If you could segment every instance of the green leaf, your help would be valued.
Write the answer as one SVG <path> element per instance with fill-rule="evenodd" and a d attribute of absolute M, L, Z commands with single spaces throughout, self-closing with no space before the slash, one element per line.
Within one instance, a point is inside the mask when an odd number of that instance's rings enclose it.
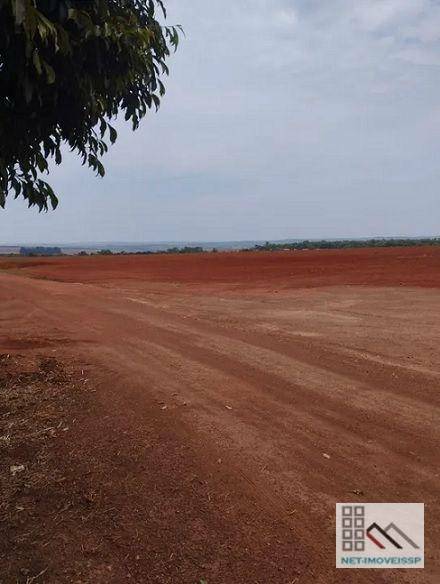
<path fill-rule="evenodd" d="M 117 131 L 113 127 L 108 124 L 110 140 L 111 144 L 115 143 L 115 142 L 117 138 Z"/>
<path fill-rule="evenodd" d="M 50 85 L 54 83 L 56 78 L 55 72 L 54 70 L 47 62 L 43 61 L 43 66 L 45 70 L 48 85 L 49 84 Z"/>
<path fill-rule="evenodd" d="M 48 167 L 47 162 L 43 155 L 42 156 L 41 152 L 38 152 L 36 155 L 36 163 L 38 168 L 40 172 L 42 172 L 46 171 Z"/>
<path fill-rule="evenodd" d="M 104 177 L 105 173 L 105 171 L 104 167 L 101 162 L 97 159 L 96 162 L 97 171 L 99 176 Z"/>
<path fill-rule="evenodd" d="M 26 0 L 13 0 L 14 13 L 15 17 L 15 21 L 18 26 L 21 26 L 24 22 L 26 18 L 27 8 L 27 4 Z"/>
<path fill-rule="evenodd" d="M 34 66 L 38 74 L 41 75 L 42 73 L 42 67 L 38 51 L 38 49 L 34 49 L 33 56 L 33 58 L 32 56 Z"/>

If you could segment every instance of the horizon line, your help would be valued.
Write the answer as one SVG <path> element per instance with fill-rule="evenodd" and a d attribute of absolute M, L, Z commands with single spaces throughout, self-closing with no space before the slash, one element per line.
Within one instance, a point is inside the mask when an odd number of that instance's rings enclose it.
<path fill-rule="evenodd" d="M 219 244 L 255 242 L 267 242 L 271 243 L 286 242 L 321 241 L 337 241 L 346 240 L 348 241 L 382 239 L 432 239 L 439 238 L 440 234 L 425 234 L 423 235 L 373 235 L 363 236 L 307 237 L 294 237 L 277 239 L 273 238 L 258 238 L 203 240 L 191 239 L 148 241 L 149 240 L 137 241 L 111 240 L 112 241 L 95 241 L 62 242 L 58 241 L 53 242 L 43 241 L 4 243 L 0 243 L 0 247 L 41 246 L 55 246 L 68 248 L 71 247 L 94 247 L 107 245 L 112 246 L 122 245 L 126 246 L 155 245 L 196 244 Z"/>

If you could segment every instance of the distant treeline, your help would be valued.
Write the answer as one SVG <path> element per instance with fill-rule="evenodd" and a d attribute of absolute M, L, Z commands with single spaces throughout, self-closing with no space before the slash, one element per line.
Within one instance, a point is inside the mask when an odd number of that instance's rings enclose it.
<path fill-rule="evenodd" d="M 155 251 L 142 251 L 128 252 L 123 250 L 121 251 L 113 251 L 110 249 L 102 249 L 95 252 L 90 252 L 82 251 L 77 254 L 81 256 L 90 255 L 146 255 L 169 254 L 179 254 L 198 253 L 202 253 L 206 250 L 202 247 L 194 247 L 186 246 L 181 248 L 177 247 L 169 248 L 165 250 Z M 210 251 L 218 251 L 213 249 Z"/>
<path fill-rule="evenodd" d="M 51 256 L 62 255 L 62 251 L 60 247 L 45 247 L 39 246 L 41 247 L 21 247 L 19 251 L 20 255 L 32 257 L 33 256 Z"/>
<path fill-rule="evenodd" d="M 428 246 L 435 246 L 440 245 L 440 237 L 433 238 L 379 238 L 360 240 L 353 240 L 349 239 L 339 240 L 305 240 L 294 242 L 270 242 L 268 241 L 264 244 L 257 244 L 251 248 L 237 249 L 233 251 L 282 251 L 305 250 L 321 249 L 370 248 Z M 103 249 L 95 251 L 79 251 L 77 255 L 83 256 L 94 255 L 147 255 L 170 254 L 187 254 L 208 252 L 218 252 L 216 248 L 205 249 L 200 246 L 186 246 L 182 247 L 173 247 L 165 250 L 153 251 L 123 251 L 107 249 Z M 20 247 L 20 255 L 27 256 L 50 256 L 63 255 L 61 247 L 47 247 L 40 246 L 36 247 Z"/>
<path fill-rule="evenodd" d="M 164 253 L 173 254 L 197 253 L 201 253 L 205 250 L 204 249 L 203 247 L 196 246 L 194 247 L 186 246 L 182 248 L 175 247 L 167 249 Z"/>
<path fill-rule="evenodd" d="M 305 240 L 297 242 L 287 243 L 272 243 L 268 241 L 263 245 L 256 245 L 252 248 L 249 248 L 243 251 L 269 251 L 327 249 L 362 248 L 369 247 L 383 248 L 384 247 L 407 247 L 429 245 L 433 246 L 440 245 L 440 237 L 438 238 L 382 238 L 363 240 Z"/>

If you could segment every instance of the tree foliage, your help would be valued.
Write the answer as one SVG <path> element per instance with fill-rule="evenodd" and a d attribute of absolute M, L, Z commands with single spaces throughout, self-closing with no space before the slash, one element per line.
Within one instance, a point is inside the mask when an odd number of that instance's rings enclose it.
<path fill-rule="evenodd" d="M 285 241 L 283 242 L 265 242 L 265 245 L 257 244 L 252 248 L 243 251 L 281 251 L 327 249 L 341 249 L 373 247 L 377 248 L 390 247 L 436 246 L 440 246 L 440 238 L 432 237 L 424 238 L 378 238 L 354 239 L 322 240 L 300 240 L 292 242 Z"/>
<path fill-rule="evenodd" d="M 57 165 L 62 161 L 62 144 L 66 145 L 80 156 L 83 165 L 89 166 L 101 177 L 105 172 L 101 160 L 110 143 L 116 142 L 117 134 L 110 121 L 120 114 L 136 128 L 149 109 L 158 108 L 165 89 L 162 79 L 168 72 L 166 61 L 172 49 L 176 50 L 179 40 L 179 27 L 164 27 L 158 19 L 167 17 L 162 0 L 0 0 L 0 206 L 4 207 L 8 193 L 25 198 L 29 206 L 36 206 L 41 210 L 56 207 L 58 200 L 51 187 L 40 175 L 48 172 L 48 163 L 52 157 Z"/>

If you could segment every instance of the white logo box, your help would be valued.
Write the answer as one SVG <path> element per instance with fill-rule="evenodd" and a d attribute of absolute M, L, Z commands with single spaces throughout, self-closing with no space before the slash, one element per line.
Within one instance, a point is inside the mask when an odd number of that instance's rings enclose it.
<path fill-rule="evenodd" d="M 419 569 L 424 568 L 424 503 L 363 503 L 336 503 L 336 567 L 356 569 L 362 568 L 399 569 Z"/>

